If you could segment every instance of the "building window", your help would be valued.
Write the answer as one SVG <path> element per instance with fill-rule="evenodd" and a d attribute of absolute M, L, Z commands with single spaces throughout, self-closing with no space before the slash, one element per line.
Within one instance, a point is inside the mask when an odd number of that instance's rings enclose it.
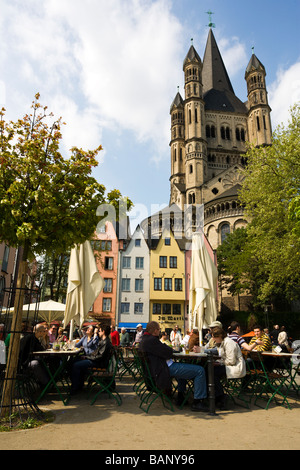
<path fill-rule="evenodd" d="M 100 251 L 101 247 L 101 241 L 99 240 L 92 240 L 90 241 L 92 249 L 95 251 Z"/>
<path fill-rule="evenodd" d="M 130 303 L 128 302 L 121 302 L 121 314 L 129 314 L 130 308 Z"/>
<path fill-rule="evenodd" d="M 175 283 L 174 285 L 175 291 L 182 291 L 182 280 L 181 278 L 177 278 L 175 279 Z"/>
<path fill-rule="evenodd" d="M 215 130 L 215 126 L 213 125 L 209 126 L 211 125 L 206 125 L 206 137 L 208 138 L 212 137 L 210 138 L 215 138 L 216 134 Z"/>
<path fill-rule="evenodd" d="M 162 288 L 162 279 L 160 278 L 154 278 L 154 290 L 160 290 L 161 292 Z"/>
<path fill-rule="evenodd" d="M 227 236 L 230 232 L 230 225 L 226 223 L 222 225 L 221 230 L 221 242 L 222 244 L 224 240 L 225 240 Z"/>
<path fill-rule="evenodd" d="M 143 269 L 144 267 L 144 257 L 136 257 L 136 261 L 135 265 L 136 269 Z"/>
<path fill-rule="evenodd" d="M 163 315 L 171 315 L 171 304 L 169 304 L 165 303 L 164 305 L 163 303 Z"/>
<path fill-rule="evenodd" d="M 177 268 L 177 256 L 170 256 L 169 262 L 170 264 L 170 266 L 168 267 L 173 268 Z"/>
<path fill-rule="evenodd" d="M 103 298 L 103 312 L 110 312 L 111 310 L 111 299 L 109 298 Z"/>
<path fill-rule="evenodd" d="M 130 291 L 130 279 L 126 278 L 122 278 L 121 283 L 121 289 L 123 292 L 127 292 Z"/>
<path fill-rule="evenodd" d="M 6 286 L 5 279 L 5 278 L 6 277 L 2 276 L 0 278 L 0 306 L 2 306 L 4 295 L 4 290 Z"/>
<path fill-rule="evenodd" d="M 113 270 L 113 258 L 111 257 L 105 257 L 104 269 L 105 268 L 107 270 Z"/>
<path fill-rule="evenodd" d="M 259 116 L 256 117 L 257 125 L 257 130 L 260 131 L 260 123 Z"/>
<path fill-rule="evenodd" d="M 100 225 L 100 222 L 97 227 L 97 232 L 100 233 L 105 233 L 106 231 L 106 226 L 105 222 L 103 225 Z"/>
<path fill-rule="evenodd" d="M 164 290 L 167 291 L 171 291 L 172 289 L 172 278 L 164 278 Z"/>
<path fill-rule="evenodd" d="M 8 267 L 9 253 L 10 249 L 8 245 L 5 245 L 3 257 L 2 264 L 2 271 L 8 272 L 7 271 Z"/>
<path fill-rule="evenodd" d="M 161 313 L 161 304 L 157 303 L 153 303 L 153 308 L 152 312 L 153 314 L 157 314 L 160 315 Z"/>
<path fill-rule="evenodd" d="M 112 292 L 112 279 L 110 278 L 105 278 L 104 281 L 104 285 L 103 292 L 110 293 Z"/>
<path fill-rule="evenodd" d="M 230 140 L 230 128 L 228 127 L 223 127 L 222 125 L 221 130 L 221 138 L 224 140 Z"/>
<path fill-rule="evenodd" d="M 162 268 L 167 268 L 167 256 L 160 256 L 159 259 L 159 267 Z"/>
<path fill-rule="evenodd" d="M 176 315 L 181 315 L 181 305 L 179 304 L 173 304 L 173 313 L 174 317 Z"/>
<path fill-rule="evenodd" d="M 140 247 L 141 245 L 141 240 L 140 239 L 136 239 L 135 241 L 135 245 L 136 247 Z"/>
<path fill-rule="evenodd" d="M 143 312 L 143 303 L 134 303 L 134 314 L 142 314 Z"/>
<path fill-rule="evenodd" d="M 122 268 L 125 269 L 130 269 L 131 265 L 131 257 L 123 257 L 122 262 Z"/>
<path fill-rule="evenodd" d="M 171 244 L 171 239 L 169 238 L 165 238 L 165 244 L 166 246 L 170 246 Z"/>
<path fill-rule="evenodd" d="M 143 292 L 144 288 L 144 279 L 135 279 L 135 291 L 138 292 Z"/>

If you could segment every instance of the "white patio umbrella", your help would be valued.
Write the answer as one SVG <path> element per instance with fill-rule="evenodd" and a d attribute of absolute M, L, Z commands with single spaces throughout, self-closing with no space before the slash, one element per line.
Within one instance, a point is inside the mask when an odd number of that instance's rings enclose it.
<path fill-rule="evenodd" d="M 204 235 L 198 232 L 193 234 L 192 243 L 192 257 L 191 270 L 190 287 L 189 328 L 199 328 L 199 344 L 202 345 L 202 328 L 207 328 L 212 321 L 216 320 L 217 316 L 216 294 L 217 292 L 217 269 L 212 259 L 209 254 L 204 242 Z"/>
<path fill-rule="evenodd" d="M 80 328 L 87 317 L 91 307 L 102 289 L 104 282 L 98 270 L 92 249 L 89 240 L 84 243 L 76 246 L 71 250 L 68 277 L 68 286 L 65 312 L 64 319 L 64 325 L 67 326 L 73 320 Z"/>
<path fill-rule="evenodd" d="M 58 321 L 63 320 L 66 306 L 65 304 L 51 300 L 46 301 L 28 304 L 23 304 L 23 311 L 24 317 L 32 319 L 36 317 L 38 319 L 45 321 L 49 324 L 56 320 Z M 14 307 L 9 309 L 9 313 L 13 313 Z"/>

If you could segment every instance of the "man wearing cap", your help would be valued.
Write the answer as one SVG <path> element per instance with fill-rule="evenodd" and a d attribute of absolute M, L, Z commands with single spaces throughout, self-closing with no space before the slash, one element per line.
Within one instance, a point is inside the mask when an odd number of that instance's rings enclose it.
<path fill-rule="evenodd" d="M 141 342 L 143 335 L 143 329 L 142 324 L 138 324 L 136 328 L 137 330 L 135 338 L 133 345 L 133 346 L 137 346 L 137 344 Z"/>
<path fill-rule="evenodd" d="M 205 347 L 210 349 L 216 347 L 216 344 L 213 338 L 212 337 L 212 329 L 216 327 L 223 328 L 223 326 L 221 322 L 219 321 L 213 321 L 209 326 L 209 331 L 206 337 L 208 340 L 208 342 Z"/>

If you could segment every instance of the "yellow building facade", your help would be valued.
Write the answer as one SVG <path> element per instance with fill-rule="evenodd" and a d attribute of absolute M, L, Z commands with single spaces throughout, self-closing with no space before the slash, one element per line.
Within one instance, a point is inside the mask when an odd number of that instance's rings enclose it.
<path fill-rule="evenodd" d="M 162 330 L 170 331 L 177 324 L 182 332 L 184 328 L 185 289 L 185 254 L 181 241 L 176 239 L 173 233 L 165 230 L 157 241 L 151 241 L 150 254 L 150 321 L 157 321 L 160 325 Z"/>

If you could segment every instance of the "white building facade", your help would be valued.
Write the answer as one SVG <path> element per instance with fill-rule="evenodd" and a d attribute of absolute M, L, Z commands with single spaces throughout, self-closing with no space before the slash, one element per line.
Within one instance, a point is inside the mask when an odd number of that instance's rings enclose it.
<path fill-rule="evenodd" d="M 144 329 L 149 320 L 149 266 L 150 258 L 149 249 L 142 232 L 138 225 L 126 249 L 119 252 L 118 295 L 118 314 L 117 325 L 119 329 L 124 326 L 127 330 L 135 330 L 138 323 L 141 323 Z"/>

